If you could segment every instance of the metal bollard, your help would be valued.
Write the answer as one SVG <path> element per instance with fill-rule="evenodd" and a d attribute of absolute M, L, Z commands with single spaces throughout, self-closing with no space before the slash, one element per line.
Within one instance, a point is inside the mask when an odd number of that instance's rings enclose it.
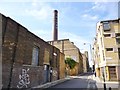
<path fill-rule="evenodd" d="M 106 90 L 106 84 L 104 82 L 104 90 Z"/>
<path fill-rule="evenodd" d="M 110 86 L 109 89 L 110 90 L 112 90 Z"/>

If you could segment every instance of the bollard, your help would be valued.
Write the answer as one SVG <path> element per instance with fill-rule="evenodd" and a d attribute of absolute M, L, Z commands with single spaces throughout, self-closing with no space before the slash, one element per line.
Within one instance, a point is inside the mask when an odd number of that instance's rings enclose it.
<path fill-rule="evenodd" d="M 104 90 L 106 90 L 106 84 L 104 82 Z"/>
<path fill-rule="evenodd" d="M 110 90 L 112 90 L 110 86 L 109 89 Z"/>
<path fill-rule="evenodd" d="M 104 74 L 103 72 L 103 76 L 104 86 L 104 90 L 106 90 L 105 78 Z"/>

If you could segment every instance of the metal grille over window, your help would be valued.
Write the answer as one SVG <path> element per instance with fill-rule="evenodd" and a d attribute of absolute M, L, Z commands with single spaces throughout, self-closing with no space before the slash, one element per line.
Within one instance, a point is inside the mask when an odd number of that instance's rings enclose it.
<path fill-rule="evenodd" d="M 33 49 L 32 56 L 32 64 L 33 66 L 37 66 L 38 65 L 39 55 L 39 48 L 38 47 L 34 47 Z"/>

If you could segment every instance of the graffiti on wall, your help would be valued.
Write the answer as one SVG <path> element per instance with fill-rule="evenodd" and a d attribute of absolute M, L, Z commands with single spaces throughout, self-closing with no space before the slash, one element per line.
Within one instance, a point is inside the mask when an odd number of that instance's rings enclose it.
<path fill-rule="evenodd" d="M 57 76 L 57 71 L 55 70 L 53 70 L 53 76 Z"/>
<path fill-rule="evenodd" d="M 21 75 L 19 75 L 20 82 L 19 80 L 17 87 L 18 88 L 27 88 L 30 83 L 29 76 L 29 74 L 27 73 L 29 70 L 30 69 L 25 70 L 27 69 L 22 69 L 22 71 Z"/>

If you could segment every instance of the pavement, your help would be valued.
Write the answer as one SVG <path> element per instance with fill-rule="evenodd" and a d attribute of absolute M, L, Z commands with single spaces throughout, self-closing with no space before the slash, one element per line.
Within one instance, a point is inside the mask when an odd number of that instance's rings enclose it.
<path fill-rule="evenodd" d="M 99 78 L 100 77 L 95 77 L 95 75 L 92 75 L 92 79 L 96 81 L 98 83 L 104 83 L 105 82 Z M 117 81 L 105 81 L 106 82 L 105 83 L 118 84 L 120 83 Z"/>
<path fill-rule="evenodd" d="M 78 78 L 78 76 L 70 76 L 66 76 L 65 78 L 54 81 L 50 82 L 40 85 L 36 86 L 37 87 L 33 87 L 30 89 L 41 88 L 48 88 L 61 83 L 69 80 L 74 78 Z M 82 75 L 81 76 L 87 73 L 83 73 L 79 75 L 79 76 Z"/>
<path fill-rule="evenodd" d="M 37 87 L 33 87 L 30 89 L 41 88 L 48 88 L 57 84 L 59 84 L 63 82 L 67 81 L 73 78 L 74 77 L 68 76 L 66 77 L 65 78 L 54 81 L 50 82 L 40 85 L 36 86 Z"/>
<path fill-rule="evenodd" d="M 96 84 L 98 88 L 104 87 L 104 83 L 106 86 L 106 88 L 112 88 L 112 90 L 120 90 L 120 83 L 116 81 L 105 81 L 105 82 L 98 77 L 95 77 L 95 75 L 92 76 L 93 80 L 97 81 L 96 82 Z"/>

